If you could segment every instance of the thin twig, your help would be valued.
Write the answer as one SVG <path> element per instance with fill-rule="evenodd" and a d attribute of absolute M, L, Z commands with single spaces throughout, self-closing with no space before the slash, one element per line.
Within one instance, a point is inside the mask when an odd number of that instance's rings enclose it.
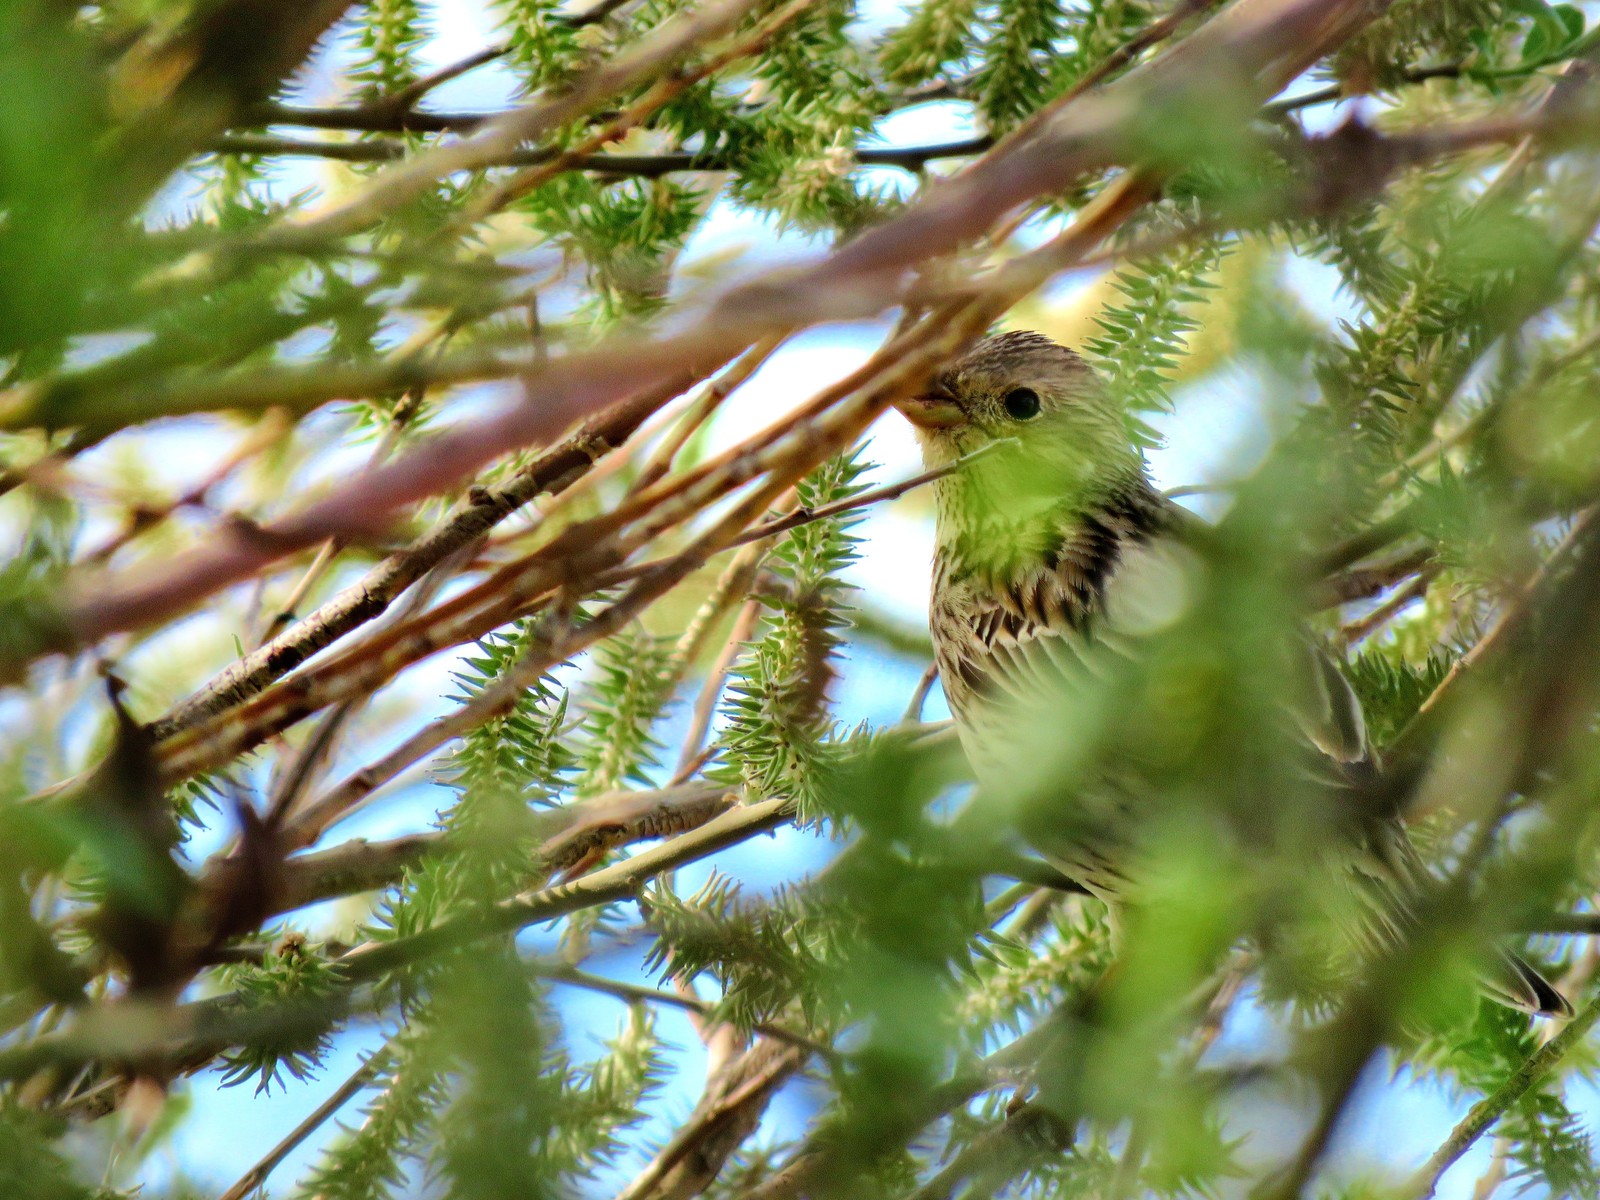
<path fill-rule="evenodd" d="M 264 1186 L 270 1176 L 289 1154 L 331 1118 L 351 1099 L 375 1080 L 389 1065 L 392 1059 L 392 1043 L 387 1043 L 375 1052 L 286 1136 L 220 1196 L 218 1200 L 243 1200 L 253 1192 Z"/>
<path fill-rule="evenodd" d="M 1340 644 L 1348 648 L 1356 645 L 1385 625 L 1411 604 L 1425 597 L 1429 588 L 1443 568 L 1437 564 L 1431 564 L 1418 572 L 1416 576 L 1370 612 L 1341 628 L 1338 636 Z"/>
<path fill-rule="evenodd" d="M 305 598 L 329 569 L 345 544 L 340 538 L 334 537 L 321 544 L 311 563 L 280 604 L 255 645 L 256 650 L 295 619 L 298 610 Z M 403 431 L 420 406 L 425 389 L 413 388 L 408 390 L 400 405 L 395 408 L 368 460 L 366 471 L 375 469 L 388 459 L 398 444 Z M 449 328 L 436 325 L 417 337 L 409 340 L 397 356 L 418 354 L 438 337 L 449 335 Z"/>
<path fill-rule="evenodd" d="M 770 336 L 757 342 L 736 361 L 712 380 L 679 419 L 670 433 L 645 461 L 633 486 L 636 491 L 654 484 L 668 473 L 684 446 L 734 392 L 745 383 L 776 351 L 783 341 L 782 336 Z"/>
<path fill-rule="evenodd" d="M 1405 1194 L 1420 1200 L 1432 1197 L 1442 1176 L 1507 1110 L 1551 1073 L 1568 1053 L 1579 1045 L 1600 1019 L 1600 996 L 1586 1006 L 1557 1034 L 1519 1066 L 1502 1085 L 1472 1108 L 1446 1140 L 1410 1181 Z"/>
<path fill-rule="evenodd" d="M 1565 561 L 1579 543 L 1585 539 L 1600 513 L 1600 504 L 1589 508 L 1577 517 L 1562 540 L 1546 560 L 1539 565 L 1511 600 L 1505 604 L 1493 625 L 1468 651 L 1454 662 L 1442 680 L 1424 700 L 1412 719 L 1396 738 L 1396 751 L 1411 742 L 1431 713 L 1439 707 L 1456 686 L 1461 677 L 1522 629 L 1529 618 L 1532 600 L 1556 567 Z"/>
<path fill-rule="evenodd" d="M 571 171 L 592 172 L 604 176 L 654 178 L 690 172 L 718 173 L 735 169 L 740 163 L 726 155 L 691 151 L 667 151 L 649 154 L 608 153 L 599 147 L 618 138 L 623 130 L 617 120 L 582 143 L 595 149 L 565 150 L 551 147 L 515 148 L 481 165 L 485 168 L 549 168 L 539 179 Z M 353 163 L 399 162 L 420 153 L 402 140 L 331 141 L 256 134 L 227 134 L 214 139 L 209 148 L 214 154 L 301 157 Z M 983 136 L 948 142 L 901 146 L 863 146 L 851 152 L 854 164 L 865 167 L 896 167 L 917 175 L 931 162 L 977 156 L 993 146 L 993 138 Z M 458 125 L 469 119 L 463 115 L 432 117 L 428 114 L 407 114 L 392 119 L 404 130 L 414 131 L 433 123 Z M 641 110 L 628 116 L 627 124 L 635 124 L 649 114 Z"/>
<path fill-rule="evenodd" d="M 938 677 L 938 663 L 933 661 L 923 672 L 902 717 L 902 724 L 920 723 L 927 699 Z"/>
<path fill-rule="evenodd" d="M 443 835 L 437 832 L 424 832 L 373 842 L 363 838 L 355 838 L 325 850 L 292 857 L 284 863 L 279 883 L 277 912 L 267 913 L 270 917 L 325 900 L 355 895 L 392 885 L 400 879 L 407 868 L 436 850 Z"/>
<path fill-rule="evenodd" d="M 600 453 L 629 439 L 648 416 L 681 391 L 680 380 L 672 380 L 627 398 L 598 414 L 497 487 L 474 492 L 468 503 L 403 552 L 387 560 L 255 653 L 245 656 L 152 726 L 153 735 L 163 740 L 250 697 L 350 631 L 381 614 L 400 593 L 441 562 L 544 492 L 558 493 L 588 471 Z"/>
<path fill-rule="evenodd" d="M 754 634 L 761 610 L 759 600 L 751 598 L 745 600 L 718 654 L 698 692 L 681 747 L 673 782 L 683 782 L 705 762 L 702 751 L 726 678 L 739 654 Z M 761 545 L 748 547 L 732 561 L 714 586 L 707 608 L 718 619 L 751 588 L 756 578 L 765 550 Z M 696 621 L 694 629 L 697 643 L 709 633 L 711 621 Z"/>
<path fill-rule="evenodd" d="M 677 1008 L 706 1019 L 716 1018 L 716 1005 L 685 995 L 609 979 L 584 972 L 563 962 L 553 961 L 532 963 L 533 970 L 544 978 L 612 996 L 631 1003 L 640 1002 Z M 803 1034 L 769 1022 L 761 1021 L 749 1026 L 753 1031 L 807 1051 L 831 1063 L 838 1062 L 838 1055 L 833 1049 Z"/>
<path fill-rule="evenodd" d="M 803 1065 L 804 1053 L 791 1046 L 779 1046 L 763 1040 L 714 1071 L 694 1112 L 674 1133 L 671 1139 L 618 1194 L 615 1200 L 644 1200 L 648 1197 L 674 1198 L 698 1195 L 711 1184 L 734 1149 L 754 1132 L 771 1096 L 782 1083 Z"/>
<path fill-rule="evenodd" d="M 1266 107 L 1270 113 L 1284 114 L 1324 104 L 1359 98 L 1360 94 L 1349 92 L 1344 84 L 1336 83 L 1294 97 L 1271 102 Z M 1435 79 L 1453 79 L 1461 77 L 1465 68 L 1461 62 L 1428 67 L 1408 68 L 1402 74 L 1403 81 L 1408 84 L 1422 83 Z M 1393 89 L 1381 87 L 1380 91 Z"/>
<path fill-rule="evenodd" d="M 158 506 L 150 507 L 138 506 L 130 513 L 125 528 L 81 556 L 77 566 L 102 565 L 127 544 L 182 509 L 204 504 L 209 493 L 243 465 L 283 436 L 288 428 L 286 414 L 277 409 L 268 409 L 261 418 L 244 436 L 236 447 L 201 480 L 183 493 Z"/>
<path fill-rule="evenodd" d="M 473 70 L 504 57 L 511 47 L 503 44 L 485 48 L 419 78 L 372 105 L 376 110 L 391 110 L 403 113 L 410 110 L 431 91 Z"/>

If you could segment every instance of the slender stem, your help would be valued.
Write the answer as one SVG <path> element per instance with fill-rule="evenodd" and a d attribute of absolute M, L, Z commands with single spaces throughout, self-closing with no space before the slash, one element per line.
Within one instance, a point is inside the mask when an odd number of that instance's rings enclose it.
<path fill-rule="evenodd" d="M 218 1200 L 242 1200 L 265 1184 L 270 1176 L 290 1153 L 336 1113 L 354 1096 L 373 1082 L 390 1064 L 392 1057 L 392 1042 L 373 1054 L 299 1124 L 220 1196 Z"/>
<path fill-rule="evenodd" d="M 657 1004 L 690 1012 L 704 1018 L 714 1019 L 717 1014 L 715 1005 L 691 996 L 661 991 L 657 989 L 609 979 L 582 971 L 561 962 L 541 962 L 533 965 L 535 972 L 546 979 L 613 996 L 624 1001 Z M 750 1030 L 806 1050 L 830 1062 L 836 1062 L 839 1058 L 833 1049 L 803 1034 L 765 1021 L 752 1024 Z"/>
<path fill-rule="evenodd" d="M 1340 630 L 1340 640 L 1346 648 L 1357 644 L 1386 624 L 1412 603 L 1426 596 L 1428 589 L 1442 570 L 1436 563 L 1421 570 L 1410 582 L 1399 588 L 1385 601 L 1363 617 L 1347 625 Z"/>
<path fill-rule="evenodd" d="M 924 706 L 938 677 L 938 663 L 932 662 L 923 672 L 903 714 L 902 724 L 921 723 Z"/>
<path fill-rule="evenodd" d="M 1395 743 L 1396 749 L 1409 744 L 1418 733 L 1425 719 L 1444 702 L 1461 677 L 1524 627 L 1529 618 L 1532 601 L 1556 567 L 1565 562 L 1580 544 L 1590 537 L 1590 528 L 1600 516 L 1600 504 L 1587 509 L 1576 519 L 1564 538 L 1552 553 L 1532 574 L 1511 602 L 1505 606 L 1488 632 L 1451 666 L 1446 675 L 1422 703 L 1410 723 L 1400 731 Z"/>
<path fill-rule="evenodd" d="M 679 783 L 688 778 L 704 761 L 701 751 L 710 728 L 725 681 L 739 653 L 754 634 L 760 615 L 760 601 L 751 598 L 745 600 L 716 659 L 701 686 L 692 709 L 689 726 L 682 743 L 674 780 Z M 763 554 L 760 546 L 752 546 L 735 558 L 716 585 L 714 599 L 731 604 L 754 584 Z M 725 604 L 718 603 L 718 612 L 725 611 Z"/>
<path fill-rule="evenodd" d="M 419 78 L 387 97 L 376 107 L 405 112 L 410 110 L 431 91 L 448 82 L 506 55 L 511 47 L 503 44 L 484 48 L 464 58 Z"/>
<path fill-rule="evenodd" d="M 998 439 L 951 464 L 928 470 L 896 483 L 882 486 L 814 509 L 801 508 L 754 526 L 738 535 L 729 545 L 735 547 L 748 545 L 815 522 L 898 498 L 912 490 L 952 474 L 968 464 L 1010 443 L 1012 439 Z M 665 557 L 611 570 L 596 580 L 598 586 L 608 586 L 635 579 L 674 561 L 674 557 Z"/>
<path fill-rule="evenodd" d="M 1413 1178 L 1405 1194 L 1419 1200 L 1432 1197 L 1443 1174 L 1520 1099 L 1532 1090 L 1557 1067 L 1563 1058 L 1581 1043 L 1600 1018 L 1600 997 L 1596 997 L 1575 1016 L 1564 1029 L 1532 1055 L 1498 1088 L 1473 1107 L 1434 1154 Z"/>
<path fill-rule="evenodd" d="M 653 484 L 666 475 L 689 440 L 738 388 L 742 386 L 776 351 L 784 339 L 775 335 L 760 340 L 724 371 L 713 379 L 678 420 L 671 432 L 650 455 L 641 468 L 632 489 L 636 491 Z"/>
<path fill-rule="evenodd" d="M 687 151 L 669 151 L 650 154 L 616 154 L 599 151 L 569 152 L 549 147 L 513 148 L 480 164 L 486 168 L 525 168 L 556 164 L 555 172 L 588 171 L 603 175 L 654 178 L 685 172 L 721 172 L 735 169 L 740 164 L 724 155 Z M 356 163 L 396 162 L 418 153 L 402 140 L 328 141 L 255 134 L 228 134 L 214 139 L 209 148 L 213 153 L 229 155 L 295 156 Z M 894 147 L 865 146 L 852 152 L 856 164 L 865 167 L 894 167 L 918 174 L 929 162 L 977 156 L 992 146 L 992 137 L 982 136 L 957 141 Z M 408 132 L 419 126 L 482 121 L 463 114 L 448 116 L 409 114 L 397 118 Z M 609 136 L 596 139 L 602 143 L 615 139 Z"/>

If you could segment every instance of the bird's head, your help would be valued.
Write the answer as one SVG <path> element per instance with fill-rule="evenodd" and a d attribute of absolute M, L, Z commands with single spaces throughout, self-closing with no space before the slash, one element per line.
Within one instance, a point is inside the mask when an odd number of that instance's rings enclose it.
<path fill-rule="evenodd" d="M 1095 370 L 1075 352 L 1038 333 L 1016 331 L 988 337 L 935 375 L 928 389 L 895 405 L 916 428 L 929 468 L 945 467 L 983 450 L 981 455 L 935 485 L 942 534 L 1030 537 L 1035 525 L 1051 526 L 1144 479 L 1143 459 L 1131 440 L 1122 412 Z"/>

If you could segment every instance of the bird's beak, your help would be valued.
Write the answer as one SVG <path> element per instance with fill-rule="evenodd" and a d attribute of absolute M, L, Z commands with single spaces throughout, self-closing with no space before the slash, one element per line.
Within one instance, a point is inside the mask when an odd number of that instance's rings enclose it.
<path fill-rule="evenodd" d="M 954 397 L 945 389 L 934 387 L 920 394 L 895 401 L 893 406 L 913 424 L 923 429 L 946 429 L 965 422 L 966 414 Z"/>

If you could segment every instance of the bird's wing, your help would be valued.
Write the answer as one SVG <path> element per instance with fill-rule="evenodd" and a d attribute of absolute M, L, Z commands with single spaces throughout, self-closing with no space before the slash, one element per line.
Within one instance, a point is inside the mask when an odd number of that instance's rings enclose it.
<path fill-rule="evenodd" d="M 1297 723 L 1308 740 L 1333 762 L 1350 767 L 1376 769 L 1375 758 L 1369 742 L 1361 704 L 1346 678 L 1326 651 L 1307 636 L 1303 642 L 1305 661 L 1302 686 L 1294 714 Z"/>
<path fill-rule="evenodd" d="M 1160 538 L 1127 548 L 1103 584 L 1098 606 L 1085 620 L 1083 576 L 1070 561 L 1019 580 L 1011 589 L 955 590 L 959 615 L 969 636 L 940 638 L 941 665 L 962 741 L 980 781 L 1003 791 L 1048 784 L 1066 733 L 1059 730 L 1050 700 L 1116 670 L 1116 658 L 1137 654 L 1136 642 L 1180 613 L 1193 584 L 1192 555 L 1176 538 Z M 1299 670 L 1286 715 L 1303 737 L 1306 777 L 1359 805 L 1379 769 L 1358 698 L 1330 655 L 1307 633 L 1299 640 Z M 1412 933 L 1416 899 L 1433 880 L 1402 826 L 1388 814 L 1357 809 L 1350 812 L 1349 835 L 1328 851 L 1355 882 L 1351 932 L 1367 954 L 1382 954 Z M 1116 896 L 1127 888 L 1117 830 L 1124 822 L 1102 806 L 1124 808 L 1138 785 L 1108 780 L 1077 797 L 1073 812 L 1055 811 L 1049 828 L 1029 828 L 1026 835 L 1067 873 L 1101 895 Z M 1485 992 L 1501 1003 L 1532 1013 L 1570 1013 L 1570 1006 L 1538 972 L 1513 953 L 1501 950 L 1479 981 Z"/>

